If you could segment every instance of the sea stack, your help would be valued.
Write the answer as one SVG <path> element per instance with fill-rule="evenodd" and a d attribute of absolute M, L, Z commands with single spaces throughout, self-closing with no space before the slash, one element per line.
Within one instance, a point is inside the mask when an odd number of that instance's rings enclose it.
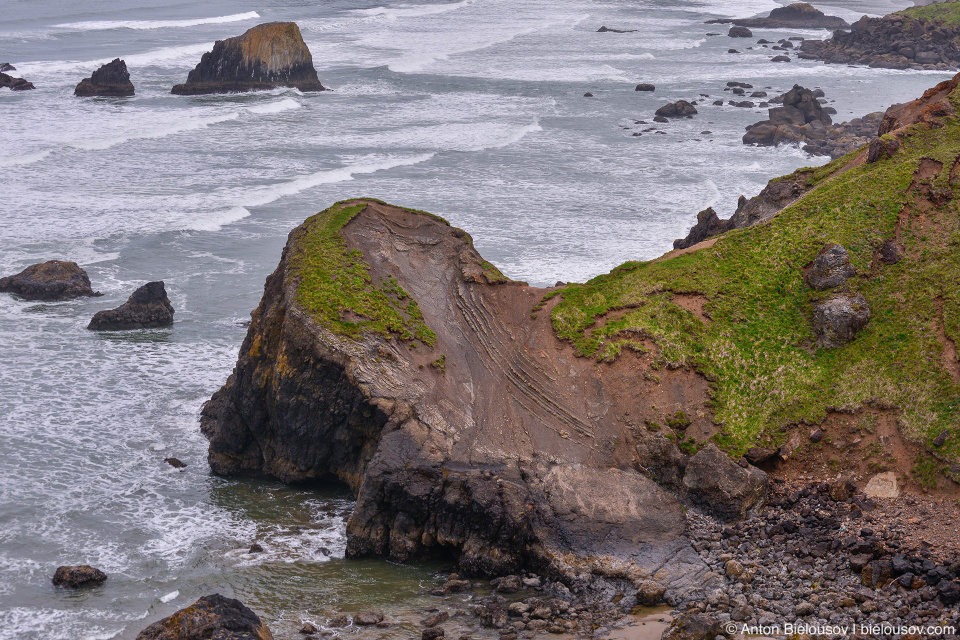
<path fill-rule="evenodd" d="M 90 296 L 102 295 L 92 290 L 88 274 L 74 262 L 52 260 L 46 262 L 32 265 L 17 274 L 0 279 L 0 291 L 15 294 L 25 300 L 34 301 L 57 301 Z"/>
<path fill-rule="evenodd" d="M 125 97 L 134 95 L 135 91 L 134 86 L 130 80 L 130 76 L 125 63 L 122 59 L 117 58 L 94 71 L 91 77 L 82 80 L 75 89 L 75 96 L 86 97 Z"/>
<path fill-rule="evenodd" d="M 170 327 L 173 323 L 174 309 L 168 298 L 162 281 L 147 283 L 135 291 L 125 303 L 116 309 L 99 311 L 93 318 L 87 328 L 91 330 L 106 331 Z"/>
<path fill-rule="evenodd" d="M 188 75 L 187 82 L 173 87 L 172 93 L 179 95 L 193 95 L 238 92 L 271 89 L 279 87 L 293 87 L 303 91 L 325 91 L 318 78 L 309 49 L 304 42 L 297 24 L 293 22 L 273 22 L 253 27 L 240 36 L 216 42 L 212 51 L 205 53 L 200 62 Z"/>

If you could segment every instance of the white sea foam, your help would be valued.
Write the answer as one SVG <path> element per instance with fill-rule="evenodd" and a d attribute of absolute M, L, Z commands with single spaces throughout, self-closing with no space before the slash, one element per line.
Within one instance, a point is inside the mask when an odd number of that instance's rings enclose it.
<path fill-rule="evenodd" d="M 473 4 L 474 0 L 463 0 L 459 2 L 415 5 L 400 4 L 393 7 L 381 7 L 353 10 L 352 12 L 363 17 L 378 18 L 384 18 L 388 20 L 394 20 L 404 18 L 412 18 L 438 15 L 459 9 Z"/>
<path fill-rule="evenodd" d="M 127 20 L 105 21 L 91 21 L 56 24 L 56 28 L 80 31 L 86 31 L 120 29 L 147 30 L 163 28 L 181 28 L 204 25 L 228 23 L 255 19 L 261 17 L 255 10 L 244 13 L 204 18 L 173 20 Z"/>
<path fill-rule="evenodd" d="M 156 139 L 204 128 L 216 124 L 237 119 L 240 112 L 231 112 L 222 115 L 177 118 L 138 129 L 118 136 L 95 138 L 75 138 L 65 142 L 66 145 L 75 149 L 86 150 L 102 150 L 134 140 L 149 139 Z"/>
<path fill-rule="evenodd" d="M 51 154 L 52 150 L 47 149 L 42 151 L 30 152 L 21 155 L 8 157 L 0 157 L 0 168 L 4 168 L 21 165 L 26 165 L 41 161 Z"/>
<path fill-rule="evenodd" d="M 177 598 L 180 593 L 178 589 L 174 591 L 166 594 L 160 597 L 159 600 L 162 603 L 167 603 Z"/>
<path fill-rule="evenodd" d="M 213 42 L 201 44 L 197 44 L 158 48 L 146 52 L 121 55 L 129 68 L 138 67 L 157 66 L 166 67 L 195 66 L 202 54 L 212 49 Z M 88 73 L 109 62 L 113 58 L 103 58 L 95 60 L 79 61 L 72 60 L 32 61 L 18 63 L 18 69 L 33 78 L 40 77 L 47 75 Z"/>
<path fill-rule="evenodd" d="M 274 114 L 286 111 L 298 109 L 302 106 L 299 102 L 291 98 L 287 98 L 279 101 L 249 107 L 248 110 L 253 113 L 260 114 Z"/>

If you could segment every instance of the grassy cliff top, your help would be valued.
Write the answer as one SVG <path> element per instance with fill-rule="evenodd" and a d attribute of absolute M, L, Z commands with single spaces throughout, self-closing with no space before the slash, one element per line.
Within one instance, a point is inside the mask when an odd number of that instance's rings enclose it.
<path fill-rule="evenodd" d="M 952 435 L 940 452 L 955 461 L 960 453 L 960 385 L 945 366 L 953 342 L 960 340 L 960 222 L 955 164 L 960 156 L 960 120 L 949 114 L 937 129 L 925 124 L 912 125 L 901 138 L 901 150 L 891 158 L 867 165 L 852 154 L 819 169 L 797 172 L 819 186 L 768 223 L 726 234 L 711 247 L 662 261 L 627 263 L 582 285 L 568 285 L 551 314 L 556 335 L 572 343 L 581 355 L 611 362 L 639 339 L 654 340 L 662 356 L 660 365 L 692 367 L 710 380 L 715 419 L 721 426 L 720 443 L 735 453 L 761 442 L 780 444 L 787 425 L 822 423 L 831 407 L 896 407 L 899 425 L 907 437 L 928 446 L 945 428 Z M 816 349 L 812 339 L 812 305 L 830 293 L 812 290 L 803 281 L 803 270 L 827 242 L 845 246 L 859 275 L 844 285 L 867 296 L 873 319 L 851 344 L 835 349 Z M 886 266 L 877 259 L 879 245 L 898 234 L 906 254 L 900 263 Z M 695 294 L 704 304 L 704 320 L 680 305 L 679 294 Z M 939 174 L 913 182 L 924 157 L 944 164 Z M 955 107 L 960 101 L 956 92 L 950 98 Z"/>
<path fill-rule="evenodd" d="M 952 0 L 947 2 L 938 3 L 922 6 L 911 7 L 896 13 L 912 18 L 951 25 L 960 25 L 960 0 Z"/>
<path fill-rule="evenodd" d="M 365 199 L 340 202 L 306 220 L 298 230 L 290 252 L 290 274 L 297 282 L 297 302 L 319 325 L 340 336 L 358 338 L 368 332 L 388 338 L 394 336 L 406 341 L 418 341 L 431 346 L 436 336 L 425 323 L 417 302 L 405 292 L 394 279 L 374 281 L 361 251 L 348 248 L 341 232 L 343 227 L 375 200 Z"/>

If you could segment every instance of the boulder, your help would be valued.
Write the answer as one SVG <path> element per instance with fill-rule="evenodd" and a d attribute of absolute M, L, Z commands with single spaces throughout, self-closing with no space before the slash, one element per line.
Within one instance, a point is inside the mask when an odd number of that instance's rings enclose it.
<path fill-rule="evenodd" d="M 817 290 L 825 290 L 837 287 L 843 284 L 850 278 L 856 276 L 856 272 L 850 263 L 849 254 L 843 246 L 836 244 L 827 244 L 819 252 L 809 267 L 805 270 L 804 279 L 808 286 Z"/>
<path fill-rule="evenodd" d="M 714 640 L 721 632 L 720 624 L 715 620 L 701 614 L 691 612 L 683 614 L 674 620 L 661 636 L 661 640 Z"/>
<path fill-rule="evenodd" d="M 721 220 L 711 206 L 707 209 L 702 211 L 697 214 L 697 222 L 690 230 L 688 234 L 685 238 L 675 240 L 673 244 L 674 249 L 682 249 L 687 248 L 714 236 L 724 233 L 733 227 L 731 220 Z"/>
<path fill-rule="evenodd" d="M 304 91 L 325 91 L 318 78 L 310 51 L 304 42 L 297 24 L 293 22 L 274 22 L 253 27 L 240 36 L 216 42 L 212 51 L 205 53 L 196 68 L 189 73 L 186 83 L 173 86 L 172 93 L 180 95 L 191 95 L 273 89 L 279 87 L 292 87 Z"/>
<path fill-rule="evenodd" d="M 826 15 L 808 3 L 798 2 L 784 7 L 774 8 L 766 18 L 737 19 L 732 22 L 736 25 L 758 28 L 787 29 L 827 29 L 831 30 L 848 28 L 849 24 L 844 20 L 838 17 Z"/>
<path fill-rule="evenodd" d="M 108 577 L 106 573 L 94 567 L 87 565 L 76 565 L 72 566 L 61 566 L 57 568 L 52 579 L 53 585 L 70 588 L 79 588 L 85 586 L 95 586 L 103 583 Z"/>
<path fill-rule="evenodd" d="M 875 138 L 870 144 L 868 150 L 867 163 L 871 164 L 887 158 L 893 157 L 901 147 L 899 141 L 895 138 L 885 136 Z"/>
<path fill-rule="evenodd" d="M 174 309 L 168 298 L 162 281 L 148 283 L 135 291 L 125 303 L 116 309 L 100 311 L 92 319 L 87 328 L 91 330 L 106 331 L 167 327 L 173 324 Z"/>
<path fill-rule="evenodd" d="M 690 102 L 684 100 L 680 100 L 674 103 L 670 103 L 659 108 L 655 113 L 656 116 L 668 118 L 678 118 L 685 117 L 689 118 L 698 113 L 696 109 Z"/>
<path fill-rule="evenodd" d="M 98 296 L 102 294 L 93 291 L 87 273 L 74 262 L 52 260 L 46 262 L 32 265 L 17 274 L 0 279 L 0 292 L 12 293 L 26 300 L 35 301 L 57 301 L 89 296 Z"/>
<path fill-rule="evenodd" d="M 35 89 L 35 86 L 31 83 L 22 78 L 16 78 L 0 72 L 0 87 L 7 87 L 14 91 L 22 91 Z"/>
<path fill-rule="evenodd" d="M 354 624 L 358 626 L 373 626 L 383 621 L 385 617 L 384 611 L 379 610 L 371 610 L 359 613 L 354 616 Z"/>
<path fill-rule="evenodd" d="M 879 250 L 879 258 L 882 263 L 890 265 L 899 263 L 902 260 L 905 250 L 902 244 L 891 238 L 884 241 Z"/>
<path fill-rule="evenodd" d="M 845 345 L 855 339 L 857 333 L 867 325 L 870 319 L 871 312 L 866 298 L 860 293 L 841 292 L 816 303 L 813 308 L 813 329 L 816 345 L 825 348 L 837 348 Z"/>
<path fill-rule="evenodd" d="M 753 37 L 753 33 L 748 28 L 741 26 L 735 26 L 730 28 L 727 35 L 730 37 L 738 38 L 745 37 Z"/>
<path fill-rule="evenodd" d="M 121 59 L 117 58 L 94 71 L 91 77 L 83 79 L 76 87 L 73 95 L 83 97 L 124 97 L 134 95 L 135 90 L 130 78 L 125 62 Z"/>
<path fill-rule="evenodd" d="M 790 58 L 788 56 L 784 55 L 778 55 L 771 58 L 771 62 L 790 62 Z"/>
<path fill-rule="evenodd" d="M 202 597 L 194 604 L 178 611 L 172 615 L 152 624 L 139 633 L 135 640 L 274 640 L 270 630 L 253 611 L 244 605 L 238 600 L 225 597 L 218 593 Z"/>
<path fill-rule="evenodd" d="M 636 598 L 638 603 L 643 606 L 655 606 L 662 604 L 664 595 L 666 590 L 662 584 L 653 580 L 645 579 L 639 582 L 636 586 L 637 590 Z"/>
<path fill-rule="evenodd" d="M 761 506 L 765 501 L 768 489 L 768 477 L 763 471 L 751 466 L 744 468 L 739 466 L 722 451 L 711 443 L 689 459 L 683 479 L 683 483 L 693 501 L 725 520 L 743 519 L 753 508 Z"/>
<path fill-rule="evenodd" d="M 867 483 L 864 489 L 864 494 L 869 498 L 895 498 L 899 497 L 900 493 L 895 472 L 885 472 L 874 475 Z"/>
<path fill-rule="evenodd" d="M 651 92 L 655 91 L 655 85 L 647 83 L 641 83 L 636 86 L 635 91 L 642 92 Z"/>

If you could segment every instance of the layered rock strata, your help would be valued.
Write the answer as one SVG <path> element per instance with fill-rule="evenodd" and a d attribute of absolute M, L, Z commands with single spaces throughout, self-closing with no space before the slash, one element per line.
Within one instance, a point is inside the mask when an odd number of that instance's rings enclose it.
<path fill-rule="evenodd" d="M 682 481 L 687 458 L 670 439 L 642 425 L 663 418 L 658 406 L 679 410 L 681 428 L 710 431 L 706 381 L 687 369 L 664 371 L 659 382 L 638 380 L 626 361 L 608 365 L 577 357 L 571 347 L 555 338 L 543 297 L 552 291 L 506 280 L 475 251 L 468 235 L 429 215 L 369 201 L 353 201 L 332 207 L 292 232 L 277 271 L 270 276 L 232 376 L 203 409 L 201 427 L 210 442 L 209 461 L 215 473 L 269 475 L 287 482 L 337 477 L 358 495 L 347 528 L 349 556 L 383 555 L 403 562 L 443 551 L 454 553 L 461 568 L 471 573 L 504 574 L 526 567 L 575 584 L 597 575 L 629 580 L 655 579 L 665 585 L 668 602 L 689 598 L 711 582 L 685 540 L 685 516 L 677 497 L 688 493 Z M 342 243 L 343 256 L 361 256 L 368 290 L 381 290 L 396 308 L 426 325 L 405 335 L 379 331 L 373 306 L 362 313 L 345 300 L 330 317 L 311 310 L 313 292 L 302 283 L 342 281 L 307 259 L 312 251 Z M 745 494 L 718 508 L 747 512 L 763 498 Z M 742 470 L 729 460 L 714 472 L 723 479 Z M 348 221 L 332 236 L 323 231 L 342 216 Z"/>
<path fill-rule="evenodd" d="M 117 58 L 95 70 L 89 78 L 84 78 L 76 87 L 73 95 L 83 97 L 125 97 L 134 95 L 135 91 L 134 86 L 130 80 L 130 76 L 125 63 L 122 59 Z"/>
<path fill-rule="evenodd" d="M 200 63 L 188 75 L 187 82 L 173 87 L 172 93 L 182 95 L 240 92 L 270 89 L 281 87 L 292 87 L 304 91 L 325 91 L 318 78 L 311 54 L 303 39 L 297 24 L 293 22 L 274 22 L 253 27 L 240 36 L 216 42 L 212 51 L 203 54 Z"/>

